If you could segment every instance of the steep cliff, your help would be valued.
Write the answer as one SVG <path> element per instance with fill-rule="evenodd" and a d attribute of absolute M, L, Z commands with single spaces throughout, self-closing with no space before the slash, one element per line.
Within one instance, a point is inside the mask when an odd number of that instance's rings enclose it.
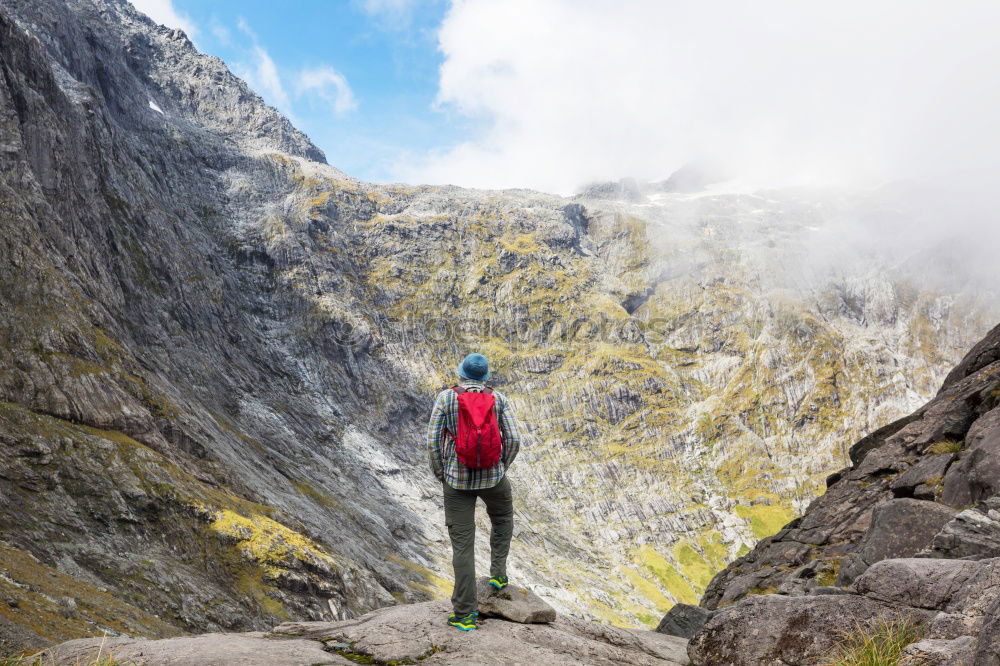
<path fill-rule="evenodd" d="M 906 618 L 918 626 L 922 639 L 907 650 L 915 663 L 996 664 L 1000 657 L 996 631 L 1000 616 L 1000 326 L 996 327 L 948 376 L 937 396 L 916 412 L 861 439 L 851 450 L 852 465 L 830 476 L 828 490 L 808 506 L 807 511 L 718 574 L 709 586 L 701 605 L 719 611 L 693 640 L 690 653 L 695 664 L 815 664 L 830 654 L 843 635 L 875 625 L 879 620 Z"/>
<path fill-rule="evenodd" d="M 423 522 L 373 479 L 380 473 L 363 450 L 371 437 L 345 417 L 370 401 L 353 377 L 376 369 L 366 354 L 347 362 L 322 350 L 323 338 L 294 335 L 305 327 L 336 326 L 334 321 L 314 324 L 313 306 L 271 271 L 276 258 L 240 244 L 235 234 L 273 181 L 281 182 L 289 159 L 322 158 L 322 154 L 215 59 L 199 55 L 182 34 L 156 27 L 124 3 L 4 2 L 0 13 L 2 151 L 0 277 L 2 286 L 0 374 L 3 501 L 0 522 L 4 539 L 50 566 L 102 588 L 180 628 L 267 626 L 276 618 L 351 614 L 416 593 L 407 584 L 428 585 L 417 561 L 428 558 L 423 545 L 396 536 Z M 420 428 L 394 419 L 381 419 L 384 441 L 414 440 Z M 47 640 L 63 635 L 6 606 L 3 615 Z M 415 391 L 403 391 L 395 404 L 404 410 Z M 399 455 L 415 466 L 420 452 L 407 450 Z M 385 561 L 380 551 L 391 546 L 395 561 Z M 22 588 L 6 581 L 12 595 Z"/>
<path fill-rule="evenodd" d="M 865 254 L 863 273 L 818 263 L 812 249 L 828 240 L 838 209 L 808 193 L 708 194 L 662 192 L 645 199 L 562 198 L 535 192 L 362 184 L 324 163 L 322 153 L 214 58 L 199 54 L 181 32 L 156 26 L 121 0 L 0 0 L 0 336 L 0 535 L 22 564 L 0 584 L 15 605 L 0 602 L 0 618 L 11 643 L 37 645 L 102 629 L 164 636 L 171 632 L 266 628 L 284 619 L 343 619 L 380 606 L 447 595 L 448 554 L 437 488 L 425 467 L 422 437 L 431 394 L 449 382 L 456 359 L 474 347 L 488 354 L 530 435 L 514 471 L 519 527 L 511 571 L 561 607 L 623 625 L 650 624 L 675 601 L 695 601 L 716 570 L 805 507 L 847 455 L 840 444 L 906 413 L 927 397 L 998 309 L 993 295 L 972 286 L 934 284 L 921 267 Z M 37 623 L 23 601 L 45 591 L 27 581 L 53 571 L 80 581 L 74 609 Z M 108 590 L 133 609 L 134 625 L 111 625 Z"/>

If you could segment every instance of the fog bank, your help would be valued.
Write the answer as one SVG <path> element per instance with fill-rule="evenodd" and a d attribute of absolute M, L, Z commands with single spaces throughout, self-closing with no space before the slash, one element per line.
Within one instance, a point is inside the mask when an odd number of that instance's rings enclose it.
<path fill-rule="evenodd" d="M 440 29 L 439 44 L 444 57 L 437 103 L 478 127 L 468 141 L 398 165 L 401 180 L 483 187 L 524 187 L 569 194 L 589 182 L 630 176 L 648 180 L 662 179 L 689 160 L 711 160 L 753 186 L 817 185 L 871 186 L 899 180 L 932 183 L 943 192 L 958 186 L 991 200 L 1000 161 L 1000 76 L 1000 40 L 996 40 L 1000 3 L 973 0 L 948 5 L 919 1 L 812 3 L 792 1 L 686 3 L 636 0 L 621 2 L 455 0 Z"/>

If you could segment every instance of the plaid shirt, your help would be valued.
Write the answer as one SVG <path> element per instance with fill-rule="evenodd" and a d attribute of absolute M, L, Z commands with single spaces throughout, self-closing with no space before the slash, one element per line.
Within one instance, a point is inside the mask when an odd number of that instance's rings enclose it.
<path fill-rule="evenodd" d="M 502 450 L 501 460 L 495 467 L 480 469 L 468 468 L 459 461 L 455 451 L 454 438 L 449 435 L 457 431 L 458 404 L 457 395 L 450 387 L 438 394 L 430 418 L 427 436 L 427 444 L 430 466 L 436 477 L 455 489 L 474 490 L 495 487 L 503 478 L 506 470 L 513 462 L 519 450 L 520 437 L 510 402 L 501 392 L 493 391 L 496 402 L 495 410 L 501 432 Z M 462 387 L 474 391 L 483 389 L 485 384 L 467 380 L 461 383 Z"/>

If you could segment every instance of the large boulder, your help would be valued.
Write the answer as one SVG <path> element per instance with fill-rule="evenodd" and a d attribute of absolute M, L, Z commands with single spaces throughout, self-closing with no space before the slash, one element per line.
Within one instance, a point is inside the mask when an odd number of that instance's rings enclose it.
<path fill-rule="evenodd" d="M 854 587 L 857 592 L 877 601 L 951 613 L 959 612 L 965 615 L 983 615 L 987 608 L 1000 593 L 1000 559 L 975 561 L 911 558 L 905 559 L 884 560 L 873 565 L 856 582 Z"/>
<path fill-rule="evenodd" d="M 451 605 L 446 600 L 416 604 L 395 606 L 375 611 L 359 619 L 339 622 L 314 622 L 286 623 L 275 628 L 275 636 L 296 636 L 321 641 L 349 656 L 375 663 L 412 661 L 427 665 L 492 664 L 603 664 L 627 664 L 667 666 L 687 663 L 684 640 L 650 631 L 627 630 L 564 616 L 548 624 L 524 624 L 495 619 L 481 620 L 480 626 L 475 632 L 462 632 L 448 626 L 445 621 Z"/>
<path fill-rule="evenodd" d="M 1000 666 L 1000 598 L 996 598 L 986 612 L 984 625 L 980 634 L 972 666 Z"/>
<path fill-rule="evenodd" d="M 857 595 L 813 596 L 790 597 L 779 595 L 758 595 L 745 598 L 736 604 L 721 611 L 708 622 L 702 631 L 692 638 L 687 652 L 696 666 L 794 666 L 823 663 L 835 652 L 837 643 L 843 635 L 872 626 L 882 620 L 910 619 L 924 624 L 933 616 L 929 611 L 895 606 Z"/>
<path fill-rule="evenodd" d="M 288 622 L 274 628 L 271 633 L 213 634 L 163 640 L 126 639 L 80 639 L 56 646 L 38 655 L 46 666 L 74 666 L 93 662 L 98 653 L 116 657 L 119 661 L 154 666 L 293 666 L 404 663 L 432 666 L 535 664 L 558 666 L 592 665 L 681 666 L 689 663 L 683 639 L 651 631 L 627 630 L 569 617 L 544 624 L 524 624 L 495 619 L 483 619 L 477 631 L 461 632 L 445 623 L 451 605 L 446 600 L 382 608 L 358 618 L 336 622 Z"/>
<path fill-rule="evenodd" d="M 943 479 L 948 468 L 956 456 L 950 452 L 928 456 L 892 481 L 890 487 L 896 497 L 915 497 L 919 499 L 934 499 L 935 495 L 934 486 L 939 484 Z"/>
<path fill-rule="evenodd" d="M 1000 497 L 992 497 L 967 510 L 961 512 L 948 522 L 934 538 L 928 548 L 917 554 L 923 557 L 962 559 L 980 559 L 1000 557 Z"/>
<path fill-rule="evenodd" d="M 1000 666 L 1000 558 L 976 561 L 915 558 L 883 561 L 874 565 L 854 584 L 857 591 L 877 601 L 939 611 L 927 625 L 926 640 L 910 648 L 908 655 L 912 661 L 900 663 L 955 665 Z"/>
<path fill-rule="evenodd" d="M 123 638 L 102 639 L 98 638 L 72 640 L 43 651 L 40 663 L 56 666 L 98 663 L 97 656 L 112 657 L 115 663 L 140 663 L 145 665 L 196 666 L 210 666 L 228 664 L 244 666 L 315 666 L 352 663 L 338 655 L 324 650 L 323 642 L 301 639 L 274 640 L 259 632 L 242 634 L 207 634 L 158 640 Z"/>
<path fill-rule="evenodd" d="M 678 603 L 667 612 L 661 620 L 655 631 L 669 635 L 685 638 L 690 638 L 700 631 L 715 612 L 700 607 L 682 603 Z"/>
<path fill-rule="evenodd" d="M 857 552 L 849 555 L 844 560 L 837 579 L 837 585 L 843 586 L 851 583 L 871 565 L 885 559 L 911 557 L 929 545 L 944 525 L 954 517 L 955 509 L 936 503 L 906 498 L 890 500 L 874 508 L 870 526 L 861 542 Z"/>
<path fill-rule="evenodd" d="M 905 666 L 969 666 L 975 649 L 975 639 L 970 636 L 963 636 L 953 639 L 924 639 L 905 647 L 897 664 Z"/>
<path fill-rule="evenodd" d="M 483 577 L 477 581 L 477 595 L 480 617 L 497 617 L 519 623 L 548 623 L 556 620 L 556 610 L 530 590 L 516 585 L 509 585 L 502 590 L 497 590 L 488 583 L 489 578 Z"/>
<path fill-rule="evenodd" d="M 1000 406 L 988 413 L 973 424 L 968 433 L 960 460 L 950 467 L 945 477 L 941 500 L 949 505 L 959 508 L 965 508 L 987 498 L 1000 494 Z"/>

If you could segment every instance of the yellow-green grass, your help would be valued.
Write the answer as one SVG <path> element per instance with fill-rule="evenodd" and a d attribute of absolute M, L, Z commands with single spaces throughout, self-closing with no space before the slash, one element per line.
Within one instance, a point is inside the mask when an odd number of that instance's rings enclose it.
<path fill-rule="evenodd" d="M 759 504 L 751 505 L 737 505 L 734 510 L 739 516 L 749 521 L 751 530 L 755 538 L 762 539 L 777 533 L 782 527 L 792 520 L 794 514 L 790 508 L 782 504 L 771 505 Z"/>
<path fill-rule="evenodd" d="M 834 656 L 826 666 L 896 666 L 905 648 L 923 637 L 924 630 L 922 626 L 906 619 L 887 620 L 883 619 L 870 626 L 857 626 L 855 630 L 843 636 L 839 642 Z"/>

